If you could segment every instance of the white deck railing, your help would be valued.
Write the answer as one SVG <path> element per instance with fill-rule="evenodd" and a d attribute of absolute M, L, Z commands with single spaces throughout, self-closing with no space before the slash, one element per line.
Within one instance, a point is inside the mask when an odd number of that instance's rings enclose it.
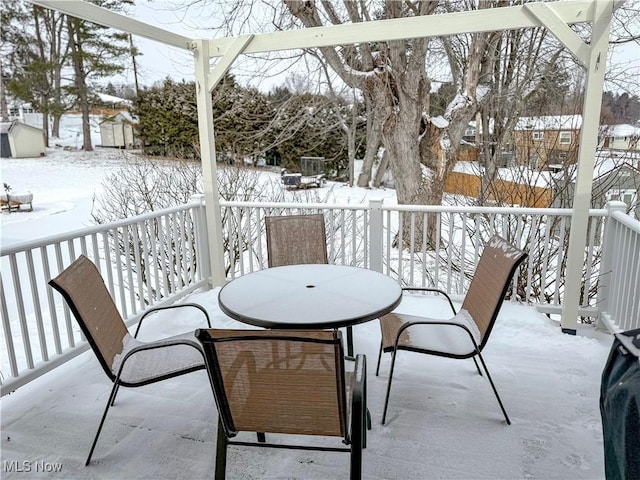
<path fill-rule="evenodd" d="M 201 272 L 197 262 L 196 241 L 202 212 L 198 203 L 147 214 L 123 221 L 18 244 L 1 250 L 0 307 L 2 321 L 0 359 L 0 369 L 3 395 L 83 352 L 88 346 L 63 299 L 47 283 L 82 253 L 96 264 L 119 310 L 129 325 L 135 323 L 147 307 L 164 303 L 170 303 L 207 283 L 209 274 Z"/>
<path fill-rule="evenodd" d="M 362 204 L 336 205 L 328 204 L 222 202 L 225 268 L 229 279 L 267 266 L 264 215 L 323 212 L 327 221 L 328 252 L 331 263 L 353 265 L 378 270 L 407 285 L 436 286 L 461 297 L 468 286 L 484 242 L 492 233 L 498 233 L 527 252 L 529 257 L 520 268 L 509 293 L 510 297 L 535 304 L 544 313 L 561 314 L 564 281 L 579 281 L 584 286 L 579 314 L 593 318 L 601 317 L 605 325 L 613 331 L 640 327 L 640 311 L 638 296 L 640 288 L 640 226 L 615 207 L 592 211 L 582 279 L 565 278 L 565 246 L 570 224 L 571 210 L 438 206 L 415 207 L 391 205 L 378 201 Z M 199 288 L 206 288 L 209 276 L 209 249 L 206 241 L 205 206 L 199 199 L 189 204 L 67 234 L 24 243 L 1 249 L 0 299 L 2 320 L 0 361 L 2 396 L 89 348 L 60 296 L 46 284 L 82 252 L 98 265 L 112 296 L 128 325 L 134 324 L 147 307 L 171 302 Z"/>
<path fill-rule="evenodd" d="M 599 319 L 609 331 L 614 332 L 623 331 L 640 328 L 640 221 L 633 219 L 625 213 L 626 205 L 621 202 L 609 202 L 608 207 L 608 218 L 605 230 L 605 236 L 604 240 L 606 247 L 603 251 L 601 266 L 601 280 L 598 292 L 598 306 L 600 313 Z"/>
<path fill-rule="evenodd" d="M 237 202 L 221 202 L 228 223 L 225 227 L 226 259 L 229 278 L 266 267 L 266 244 L 264 238 L 264 217 L 270 215 L 315 213 L 324 212 L 327 225 L 328 255 L 331 263 L 344 264 L 374 269 L 396 278 L 403 285 L 436 287 L 455 295 L 464 295 L 471 279 L 484 242 L 496 232 L 528 253 L 528 257 L 515 278 L 510 294 L 516 293 L 517 299 L 538 304 L 541 312 L 561 314 L 566 260 L 565 256 L 572 210 L 567 209 L 501 208 L 486 207 L 385 205 L 380 201 L 373 201 L 368 204 L 355 205 Z M 591 210 L 584 269 L 581 281 L 584 286 L 579 313 L 584 316 L 595 317 L 597 312 L 595 295 L 604 221 L 607 210 Z"/>

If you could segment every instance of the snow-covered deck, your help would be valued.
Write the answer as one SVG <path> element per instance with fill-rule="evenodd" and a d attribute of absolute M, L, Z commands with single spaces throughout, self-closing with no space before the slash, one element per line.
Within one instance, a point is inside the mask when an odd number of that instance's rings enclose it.
<path fill-rule="evenodd" d="M 506 302 L 483 354 L 512 421 L 511 427 L 505 423 L 487 380 L 478 375 L 471 360 L 452 360 L 402 352 L 398 357 L 386 427 L 380 423 L 390 357 L 383 357 L 380 378 L 374 375 L 380 335 L 376 321 L 354 327 L 356 352 L 366 354 L 368 363 L 368 403 L 373 422 L 364 456 L 363 479 L 451 478 L 472 479 L 585 479 L 604 478 L 603 442 L 599 408 L 600 377 L 613 337 L 584 325 L 575 336 L 562 334 L 559 326 L 531 307 Z M 84 478 L 107 479 L 213 478 L 215 459 L 216 411 L 206 372 L 202 371 L 146 387 L 121 390 L 115 406 L 110 412 L 90 466 L 83 465 L 111 386 L 92 352 L 87 352 L 2 398 L 2 478 Z M 231 447 L 227 468 L 228 478 L 259 479 L 281 478 L 328 479 L 348 478 L 348 454 Z M 193 318 L 157 317 L 144 326 L 148 339 L 197 328 L 201 319 L 194 313 Z M 199 302 L 209 310 L 215 327 L 243 327 L 218 311 L 216 290 L 192 295 L 189 300 Z M 434 297 L 428 312 L 444 316 L 447 305 Z M 409 313 L 416 313 L 410 303 L 403 304 Z"/>

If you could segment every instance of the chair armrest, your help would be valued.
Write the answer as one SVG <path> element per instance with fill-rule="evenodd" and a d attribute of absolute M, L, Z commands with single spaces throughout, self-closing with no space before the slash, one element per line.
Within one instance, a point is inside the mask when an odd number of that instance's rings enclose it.
<path fill-rule="evenodd" d="M 366 443 L 365 437 L 366 435 L 366 417 L 367 413 L 366 396 L 366 356 L 362 354 L 358 354 L 355 359 L 355 365 L 352 380 L 351 390 L 350 427 L 349 437 L 354 448 L 362 449 Z"/>
<path fill-rule="evenodd" d="M 115 381 L 118 381 L 127 360 L 137 353 L 143 351 L 164 348 L 169 346 L 186 345 L 194 348 L 203 355 L 203 365 L 204 363 L 204 353 L 200 344 L 196 339 L 194 334 L 194 339 L 192 340 L 185 338 L 166 340 L 151 342 L 136 346 L 126 353 L 120 362 Z"/>
<path fill-rule="evenodd" d="M 474 346 L 475 349 L 479 354 L 480 350 L 478 344 L 471 331 L 468 327 L 459 323 L 442 320 L 422 320 L 420 321 L 408 322 L 404 324 L 399 328 L 394 344 L 394 348 L 397 352 L 398 344 L 399 340 L 402 333 L 407 329 L 412 326 L 419 325 L 446 325 L 458 327 L 466 331 L 470 338 Z"/>
<path fill-rule="evenodd" d="M 450 297 L 446 292 L 440 289 L 435 288 L 423 287 L 402 287 L 403 292 L 404 291 L 423 291 L 440 293 L 446 297 L 448 301 L 453 313 L 455 314 L 457 313 Z"/>
<path fill-rule="evenodd" d="M 201 305 L 193 303 L 184 303 L 180 304 L 158 307 L 154 307 L 148 310 L 143 314 L 138 323 L 134 336 L 136 339 L 141 327 L 143 320 L 149 315 L 156 312 L 169 309 L 185 307 L 192 307 L 197 309 L 201 311 L 204 315 L 206 319 L 208 327 L 211 328 L 211 324 L 210 319 L 208 313 Z"/>

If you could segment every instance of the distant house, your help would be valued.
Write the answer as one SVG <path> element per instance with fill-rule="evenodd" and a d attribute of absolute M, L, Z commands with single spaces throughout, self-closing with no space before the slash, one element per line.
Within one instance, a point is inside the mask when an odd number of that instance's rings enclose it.
<path fill-rule="evenodd" d="M 621 124 L 602 127 L 602 134 L 603 138 L 602 143 L 602 147 L 617 150 L 623 150 L 640 151 L 640 128 L 627 124 Z"/>
<path fill-rule="evenodd" d="M 640 220 L 640 170 L 626 163 L 616 166 L 611 170 L 595 178 L 594 177 L 592 192 L 592 205 L 597 208 L 602 208 L 607 201 L 616 200 L 626 203 L 630 210 L 630 215 Z"/>
<path fill-rule="evenodd" d="M 576 162 L 582 122 L 582 115 L 560 115 L 556 116 L 522 117 L 518 120 L 511 137 L 515 153 L 515 157 L 517 164 L 539 170 L 546 169 L 550 166 L 572 164 Z"/>
<path fill-rule="evenodd" d="M 131 116 L 125 112 L 120 112 L 115 115 L 107 117 L 100 123 L 101 146 L 105 147 L 122 148 L 127 149 L 134 148 L 135 144 L 134 126 L 135 122 Z"/>
<path fill-rule="evenodd" d="M 629 208 L 630 216 L 640 219 L 640 170 L 629 163 L 628 159 L 623 160 L 608 155 L 608 151 L 601 151 L 596 160 L 593 176 L 591 200 L 591 208 L 603 208 L 607 201 L 616 200 L 626 203 Z M 569 175 L 572 180 L 567 186 L 566 193 L 572 199 L 574 193 L 575 169 L 571 169 Z M 560 197 L 555 195 L 553 207 L 559 207 Z M 558 180 L 557 185 L 562 187 L 563 183 Z M 560 180 L 560 173 L 555 176 Z"/>
<path fill-rule="evenodd" d="M 45 136 L 42 129 L 17 121 L 10 122 L 0 122 L 0 143 L 1 157 L 6 158 L 22 158 L 46 156 L 46 149 Z"/>
<path fill-rule="evenodd" d="M 621 201 L 627 204 L 627 209 L 630 216 L 640 220 L 640 171 L 627 163 L 622 163 L 611 158 L 605 159 L 597 158 L 593 177 L 591 200 L 591 208 L 604 208 L 607 202 L 613 200 Z M 594 223 L 590 223 L 589 235 L 594 235 L 594 239 L 597 245 L 602 237 L 604 226 L 604 218 L 596 218 Z M 575 180 L 571 181 L 566 191 L 568 195 L 573 196 L 575 187 Z"/>
<path fill-rule="evenodd" d="M 490 183 L 487 193 L 486 201 L 499 205 L 516 205 L 524 207 L 541 208 L 550 208 L 552 201 L 553 191 L 548 180 L 548 172 L 530 171 L 526 168 L 512 166 L 504 168 L 499 168 L 496 177 Z M 447 193 L 462 195 L 472 198 L 479 198 L 482 182 L 482 178 L 485 174 L 485 167 L 475 162 L 458 161 L 453 170 L 446 178 L 443 190 Z"/>

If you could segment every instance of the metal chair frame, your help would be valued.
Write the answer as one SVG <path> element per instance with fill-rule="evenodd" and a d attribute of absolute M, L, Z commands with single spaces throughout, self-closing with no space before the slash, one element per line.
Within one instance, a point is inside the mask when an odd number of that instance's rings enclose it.
<path fill-rule="evenodd" d="M 337 331 L 300 331 L 246 330 L 216 331 L 216 337 L 212 336 L 212 331 L 198 330 L 196 336 L 201 343 L 209 377 L 219 415 L 218 422 L 215 476 L 216 480 L 222 480 L 226 477 L 227 451 L 229 445 L 255 447 L 280 448 L 315 451 L 350 452 L 350 479 L 360 479 L 362 472 L 362 449 L 366 447 L 366 431 L 367 427 L 366 414 L 366 359 L 364 355 L 357 355 L 351 386 L 351 404 L 347 405 L 344 364 L 344 354 L 342 346 L 341 333 Z M 239 433 L 236 429 L 230 401 L 225 388 L 224 377 L 217 355 L 216 345 L 221 342 L 234 342 L 232 341 L 289 342 L 321 343 L 335 346 L 335 357 L 330 361 L 335 362 L 338 386 L 339 406 L 340 423 L 343 427 L 342 442 L 348 447 L 327 447 L 299 444 L 266 443 L 264 434 L 270 432 L 258 432 L 258 442 L 231 440 Z M 326 336 L 322 339 L 310 335 L 319 334 Z M 284 370 L 291 366 L 285 365 Z M 288 433 L 280 431 L 276 433 Z"/>
<path fill-rule="evenodd" d="M 135 357 L 140 352 L 185 345 L 200 351 L 200 346 L 194 336 L 192 340 L 182 335 L 175 336 L 167 339 L 142 343 L 130 349 L 123 355 L 118 369 L 114 371 L 109 361 L 101 350 L 96 339 L 94 331 L 88 325 L 89 320 L 85 317 L 87 312 L 77 303 L 77 297 L 81 295 L 92 295 L 92 299 L 97 298 L 105 302 L 104 308 L 109 311 L 109 320 L 118 332 L 128 332 L 126 325 L 118 312 L 97 268 L 86 256 L 80 255 L 77 260 L 64 270 L 55 278 L 48 283 L 62 295 L 75 318 L 104 371 L 113 383 L 111 391 L 85 463 L 86 467 L 90 462 L 109 410 L 113 405 L 120 386 L 131 387 L 138 387 L 154 383 L 196 371 L 204 369 L 204 362 L 173 371 L 132 382 L 120 379 L 128 361 Z M 209 315 L 203 307 L 194 303 L 182 304 L 151 308 L 145 312 L 141 318 L 133 338 L 137 338 L 142 320 L 151 314 L 162 310 L 186 307 L 196 308 L 204 314 L 208 326 L 211 327 Z M 101 292 L 92 292 L 86 287 L 86 283 L 73 284 L 78 274 L 82 274 L 93 282 L 93 287 L 101 289 Z M 124 337 L 109 339 L 115 344 L 122 341 Z M 109 331 L 109 325 L 103 325 L 103 331 Z"/>
<path fill-rule="evenodd" d="M 495 287 L 500 289 L 499 300 L 493 309 L 485 330 L 478 344 L 468 326 L 453 321 L 430 319 L 426 318 L 419 321 L 410 321 L 403 324 L 398 328 L 393 346 L 384 348 L 382 340 L 380 346 L 376 370 L 376 375 L 378 377 L 383 350 L 392 353 L 391 363 L 385 398 L 382 420 L 382 424 L 385 424 L 396 358 L 398 351 L 403 350 L 444 357 L 461 359 L 472 358 L 478 372 L 482 377 L 484 371 L 506 421 L 509 426 L 511 422 L 481 353 L 489 338 L 510 283 L 517 269 L 527 256 L 526 254 L 509 245 L 504 239 L 494 235 L 489 241 L 488 245 L 498 242 L 510 248 L 508 263 L 509 268 L 500 279 L 500 283 Z M 415 346 L 400 344 L 402 335 L 411 327 L 417 325 L 436 325 L 449 326 L 462 329 L 468 336 L 470 341 L 469 353 L 461 354 L 426 349 Z M 442 289 L 423 287 L 404 287 L 402 291 L 418 291 L 439 293 L 445 296 L 454 315 L 457 313 L 450 296 Z M 479 282 L 479 275 L 474 275 L 469 290 L 471 290 L 474 282 Z M 482 371 L 477 361 L 476 357 L 481 361 Z M 384 322 L 386 317 L 382 317 L 379 321 Z"/>

